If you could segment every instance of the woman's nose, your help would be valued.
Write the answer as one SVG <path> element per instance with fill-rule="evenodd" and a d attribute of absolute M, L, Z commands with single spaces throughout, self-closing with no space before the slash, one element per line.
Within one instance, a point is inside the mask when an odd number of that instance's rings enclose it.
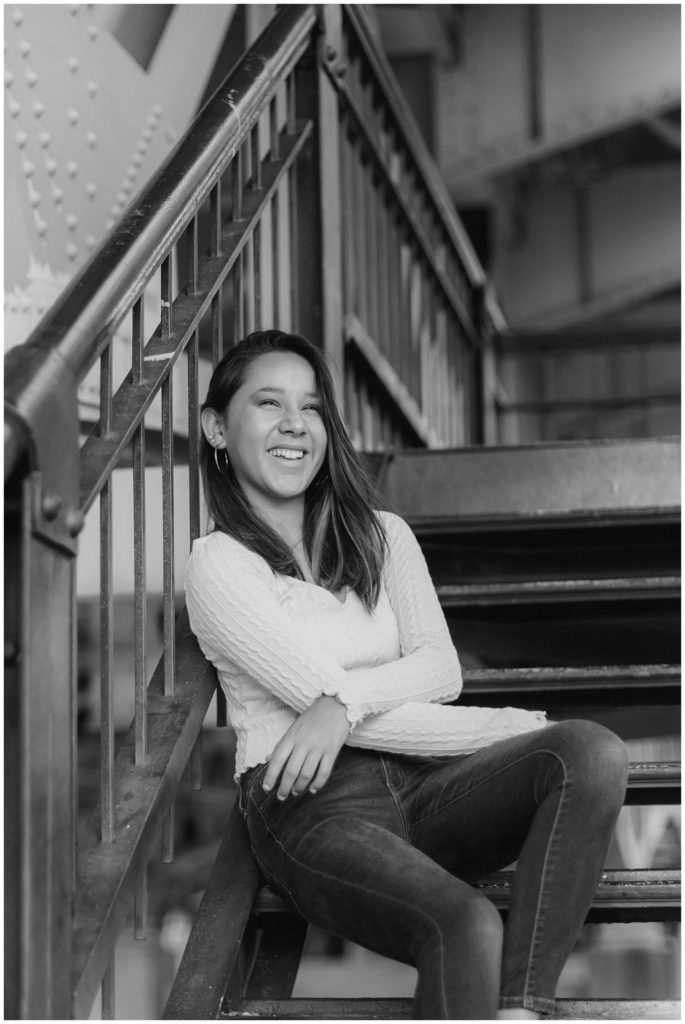
<path fill-rule="evenodd" d="M 300 434 L 304 433 L 306 429 L 302 414 L 299 409 L 286 409 L 279 424 L 280 431 L 284 433 L 296 434 Z"/>

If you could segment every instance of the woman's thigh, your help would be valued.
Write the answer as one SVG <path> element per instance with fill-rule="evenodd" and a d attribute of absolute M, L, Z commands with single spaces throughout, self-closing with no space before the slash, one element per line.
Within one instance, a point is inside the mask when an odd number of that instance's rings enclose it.
<path fill-rule="evenodd" d="M 467 926 L 469 920 L 479 920 L 482 896 L 407 842 L 403 818 L 379 768 L 380 758 L 343 750 L 330 779 L 319 793 L 279 803 L 274 792 L 264 794 L 258 773 L 247 801 L 247 821 L 255 856 L 269 882 L 310 922 L 386 955 L 416 965 L 426 945 L 443 930 Z"/>
<path fill-rule="evenodd" d="M 459 877 L 470 880 L 504 867 L 516 860 L 540 805 L 566 783 L 573 781 L 577 789 L 588 791 L 595 789 L 601 802 L 603 788 L 611 789 L 625 774 L 625 751 L 619 740 L 606 729 L 592 722 L 570 721 L 555 724 L 511 739 L 498 742 L 453 762 L 436 762 L 421 775 L 420 782 L 406 787 L 403 801 L 411 828 L 411 840 L 418 848 Z M 579 830 L 592 827 L 592 820 L 575 823 Z"/>

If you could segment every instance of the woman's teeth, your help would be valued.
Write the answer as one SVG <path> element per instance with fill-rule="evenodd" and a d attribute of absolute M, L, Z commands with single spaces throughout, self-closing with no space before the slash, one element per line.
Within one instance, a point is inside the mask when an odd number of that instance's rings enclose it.
<path fill-rule="evenodd" d="M 286 449 L 270 449 L 270 454 L 275 457 L 283 458 L 287 460 L 294 461 L 302 459 L 304 456 L 304 451 L 300 450 Z"/>

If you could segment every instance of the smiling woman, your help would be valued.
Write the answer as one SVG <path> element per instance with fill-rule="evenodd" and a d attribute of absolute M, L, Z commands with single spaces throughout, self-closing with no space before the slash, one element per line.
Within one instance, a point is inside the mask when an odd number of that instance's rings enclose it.
<path fill-rule="evenodd" d="M 252 334 L 228 353 L 215 369 L 202 415 L 202 469 L 214 531 L 195 541 L 185 572 L 189 618 L 204 653 L 216 667 L 237 739 L 235 775 L 255 857 L 270 884 L 311 923 L 418 968 L 414 1019 L 526 1018 L 553 1011 L 556 980 L 585 920 L 626 787 L 626 751 L 618 738 L 594 722 L 568 721 L 548 726 L 543 712 L 455 706 L 461 687 L 460 663 L 421 551 L 408 525 L 396 515 L 374 509 L 371 489 L 343 424 L 322 353 L 300 336 L 269 331 Z M 505 936 L 497 909 L 469 882 L 518 860 Z"/>

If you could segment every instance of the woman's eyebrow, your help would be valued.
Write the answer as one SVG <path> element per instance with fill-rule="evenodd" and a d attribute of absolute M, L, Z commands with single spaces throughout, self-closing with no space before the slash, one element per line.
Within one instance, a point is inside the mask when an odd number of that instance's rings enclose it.
<path fill-rule="evenodd" d="M 254 392 L 253 395 L 259 394 L 263 392 L 270 392 L 280 394 L 285 394 L 285 389 L 280 387 L 267 385 L 261 387 Z M 318 399 L 319 396 L 317 392 L 308 392 L 303 396 L 306 398 L 313 398 Z"/>

